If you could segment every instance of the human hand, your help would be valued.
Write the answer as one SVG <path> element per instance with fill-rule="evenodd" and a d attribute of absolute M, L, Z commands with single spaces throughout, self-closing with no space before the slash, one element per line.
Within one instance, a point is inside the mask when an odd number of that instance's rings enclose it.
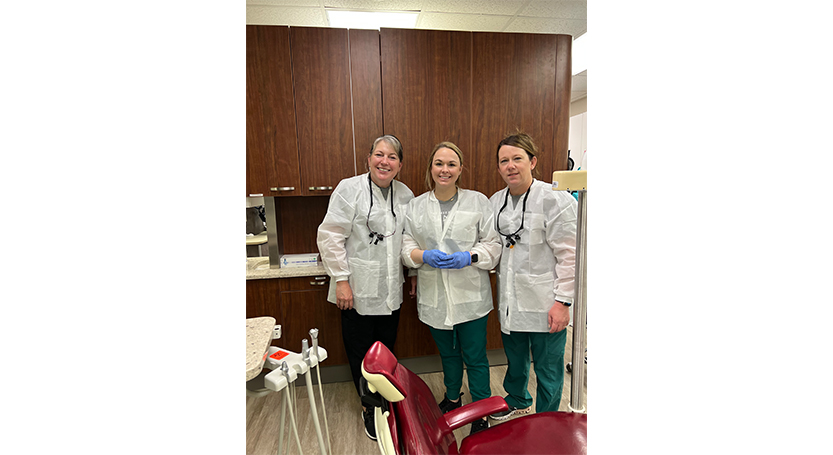
<path fill-rule="evenodd" d="M 411 276 L 410 279 L 411 284 L 411 288 L 409 294 L 411 297 L 415 297 L 417 292 L 417 276 Z"/>
<path fill-rule="evenodd" d="M 468 252 L 456 252 L 449 256 L 449 260 L 443 268 L 449 268 L 458 269 L 462 268 L 471 264 L 471 254 Z"/>
<path fill-rule="evenodd" d="M 548 325 L 550 333 L 559 332 L 564 329 L 569 325 L 570 319 L 569 307 L 565 306 L 560 301 L 555 301 L 548 313 Z"/>
<path fill-rule="evenodd" d="M 446 268 L 445 266 L 450 258 L 447 254 L 439 250 L 434 249 L 424 251 L 422 257 L 423 262 L 435 268 Z"/>
<path fill-rule="evenodd" d="M 339 309 L 344 310 L 349 310 L 353 308 L 353 293 L 348 281 L 344 279 L 344 281 L 337 281 L 336 294 L 337 301 L 336 303 Z"/>

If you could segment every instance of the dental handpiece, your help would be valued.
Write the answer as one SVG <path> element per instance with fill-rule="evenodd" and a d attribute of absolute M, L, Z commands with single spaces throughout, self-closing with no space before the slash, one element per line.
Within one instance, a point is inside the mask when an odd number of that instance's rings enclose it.
<path fill-rule="evenodd" d="M 286 361 L 283 361 L 280 367 L 280 370 L 282 373 L 286 378 L 288 382 L 292 382 L 290 380 L 290 374 L 288 365 Z"/>
<path fill-rule="evenodd" d="M 316 356 L 317 357 L 319 356 L 318 345 L 318 336 L 319 330 L 316 328 L 314 328 L 309 330 L 310 337 L 312 341 L 312 346 L 313 352 Z"/>
<path fill-rule="evenodd" d="M 303 339 L 302 342 L 302 358 L 308 365 L 309 363 L 309 343 L 307 339 Z"/>

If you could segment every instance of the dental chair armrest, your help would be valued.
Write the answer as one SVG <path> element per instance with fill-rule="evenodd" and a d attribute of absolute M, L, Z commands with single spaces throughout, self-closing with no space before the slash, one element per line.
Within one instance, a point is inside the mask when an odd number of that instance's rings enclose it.
<path fill-rule="evenodd" d="M 476 420 L 481 419 L 495 413 L 508 410 L 508 405 L 502 397 L 491 397 L 486 399 L 477 401 L 463 406 L 444 415 L 445 420 L 452 431 Z"/>

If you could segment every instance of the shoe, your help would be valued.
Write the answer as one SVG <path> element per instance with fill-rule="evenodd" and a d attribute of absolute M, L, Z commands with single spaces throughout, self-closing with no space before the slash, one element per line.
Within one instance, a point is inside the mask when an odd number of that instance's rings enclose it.
<path fill-rule="evenodd" d="M 446 397 L 441 401 L 438 405 L 442 413 L 444 414 L 461 407 L 462 403 L 461 397 L 465 394 L 462 391 L 456 402 L 453 402 Z"/>
<path fill-rule="evenodd" d="M 376 435 L 375 422 L 375 415 L 374 408 L 369 408 L 369 409 L 361 411 L 366 434 L 371 440 L 376 441 L 377 439 Z"/>
<path fill-rule="evenodd" d="M 490 426 L 487 419 L 479 419 L 472 422 L 471 426 L 470 435 L 471 435 L 489 428 Z"/>
<path fill-rule="evenodd" d="M 508 419 L 513 416 L 517 415 L 530 414 L 532 405 L 526 408 L 518 409 L 513 406 L 509 405 L 509 410 L 492 414 L 488 417 L 500 421 Z"/>

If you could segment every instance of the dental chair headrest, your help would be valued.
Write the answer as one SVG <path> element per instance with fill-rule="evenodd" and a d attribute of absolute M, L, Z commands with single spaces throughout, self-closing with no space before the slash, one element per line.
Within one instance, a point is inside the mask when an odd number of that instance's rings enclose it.
<path fill-rule="evenodd" d="M 407 396 L 402 385 L 396 376 L 395 371 L 398 365 L 397 359 L 383 343 L 377 341 L 371 347 L 366 354 L 361 366 L 362 374 L 367 381 L 372 392 L 377 392 L 389 402 L 398 402 L 403 400 Z"/>

